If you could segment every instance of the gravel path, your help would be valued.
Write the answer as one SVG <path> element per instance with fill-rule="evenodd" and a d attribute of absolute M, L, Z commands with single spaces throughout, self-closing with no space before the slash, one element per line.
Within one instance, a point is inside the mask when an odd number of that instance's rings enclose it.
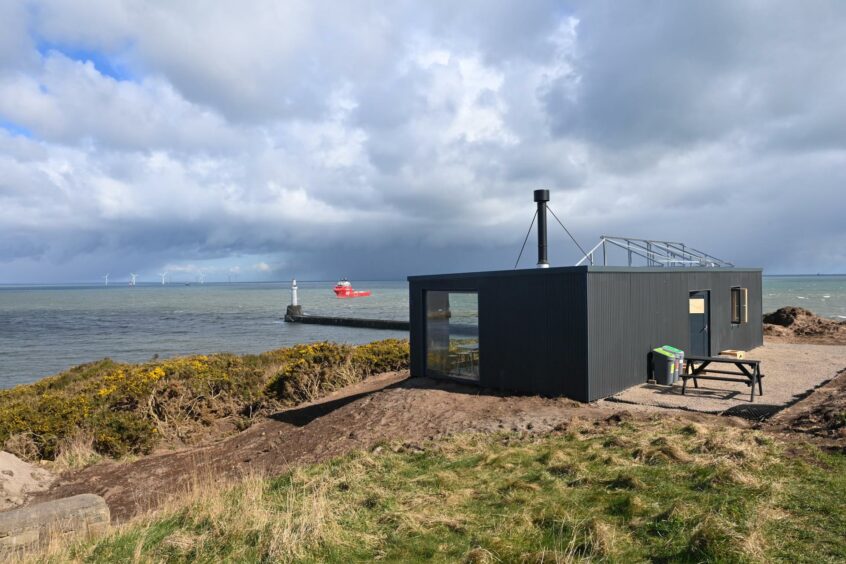
<path fill-rule="evenodd" d="M 761 360 L 764 396 L 756 395 L 754 402 L 750 402 L 749 387 L 742 383 L 700 380 L 698 390 L 689 382 L 685 396 L 681 395 L 681 380 L 671 387 L 646 384 L 629 389 L 599 403 L 619 405 L 621 401 L 632 405 L 632 409 L 669 408 L 710 413 L 722 413 L 728 410 L 732 414 L 763 417 L 771 415 L 804 397 L 812 390 L 831 380 L 837 373 L 846 368 L 846 345 L 791 344 L 780 342 L 768 342 L 763 346 L 748 352 L 747 358 Z"/>

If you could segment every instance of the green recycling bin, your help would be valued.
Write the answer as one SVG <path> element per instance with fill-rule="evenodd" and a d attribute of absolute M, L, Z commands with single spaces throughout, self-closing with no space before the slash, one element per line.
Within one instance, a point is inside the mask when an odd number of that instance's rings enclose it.
<path fill-rule="evenodd" d="M 676 368 L 674 372 L 674 382 L 678 380 L 684 369 L 684 353 L 683 351 L 672 346 L 665 345 L 661 347 L 661 348 L 673 354 L 676 358 Z"/>
<path fill-rule="evenodd" d="M 653 379 L 660 385 L 666 385 L 668 386 L 673 384 L 676 359 L 674 354 L 662 348 L 655 348 L 652 353 Z"/>

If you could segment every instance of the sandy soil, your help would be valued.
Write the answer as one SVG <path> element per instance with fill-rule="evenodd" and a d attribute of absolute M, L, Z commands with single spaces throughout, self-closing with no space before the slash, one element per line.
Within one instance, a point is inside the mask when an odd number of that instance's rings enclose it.
<path fill-rule="evenodd" d="M 114 519 L 120 521 L 156 505 L 169 494 L 187 489 L 195 478 L 230 479 L 248 472 L 279 473 L 294 465 L 321 461 L 359 448 L 370 448 L 382 441 L 403 442 L 414 449 L 416 442 L 465 431 L 515 431 L 529 433 L 546 433 L 556 429 L 562 430 L 575 423 L 593 425 L 612 424 L 630 416 L 624 406 L 585 405 L 562 398 L 552 399 L 535 396 L 507 396 L 457 384 L 408 377 L 408 373 L 388 373 L 341 391 L 318 402 L 281 412 L 237 435 L 204 447 L 150 456 L 133 462 L 107 462 L 61 476 L 55 487 L 38 499 L 54 499 L 87 492 L 101 494 L 109 505 Z M 745 420 L 723 418 L 720 424 L 749 425 Z M 633 416 L 653 419 L 653 413 Z M 685 414 L 687 420 L 699 414 Z"/>
<path fill-rule="evenodd" d="M 24 504 L 32 494 L 47 490 L 55 478 L 51 473 L 46 470 L 25 462 L 14 455 L 4 451 L 0 451 L 0 511 L 4 511 Z"/>
<path fill-rule="evenodd" d="M 846 346 L 838 346 L 811 344 L 791 344 L 780 342 L 772 342 L 767 338 L 765 345 L 748 352 L 747 358 L 761 360 L 764 396 L 755 396 L 754 402 L 750 402 L 749 387 L 742 383 L 700 380 L 698 389 L 689 381 L 686 394 L 681 395 L 682 385 L 681 380 L 672 386 L 644 385 L 631 388 L 615 396 L 606 402 L 618 401 L 646 406 L 662 407 L 710 413 L 724 413 L 762 418 L 767 417 L 803 398 L 812 390 L 828 382 L 846 367 Z"/>

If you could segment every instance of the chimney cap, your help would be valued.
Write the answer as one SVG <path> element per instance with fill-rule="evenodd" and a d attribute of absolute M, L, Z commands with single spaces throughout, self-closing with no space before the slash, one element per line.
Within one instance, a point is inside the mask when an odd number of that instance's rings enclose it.
<path fill-rule="evenodd" d="M 534 202 L 548 202 L 550 198 L 549 195 L 549 190 L 545 189 L 534 190 Z"/>

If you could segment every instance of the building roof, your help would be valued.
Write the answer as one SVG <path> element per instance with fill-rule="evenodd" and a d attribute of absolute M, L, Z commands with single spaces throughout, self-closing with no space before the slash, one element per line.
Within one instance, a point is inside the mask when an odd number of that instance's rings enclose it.
<path fill-rule="evenodd" d="M 408 276 L 407 281 L 422 281 L 430 279 L 462 278 L 532 276 L 539 276 L 568 273 L 591 272 L 618 272 L 641 273 L 659 273 L 670 274 L 730 272 L 763 272 L 763 268 L 751 267 L 680 267 L 596 266 L 582 265 L 576 266 L 554 267 L 471 272 L 434 274 Z"/>

